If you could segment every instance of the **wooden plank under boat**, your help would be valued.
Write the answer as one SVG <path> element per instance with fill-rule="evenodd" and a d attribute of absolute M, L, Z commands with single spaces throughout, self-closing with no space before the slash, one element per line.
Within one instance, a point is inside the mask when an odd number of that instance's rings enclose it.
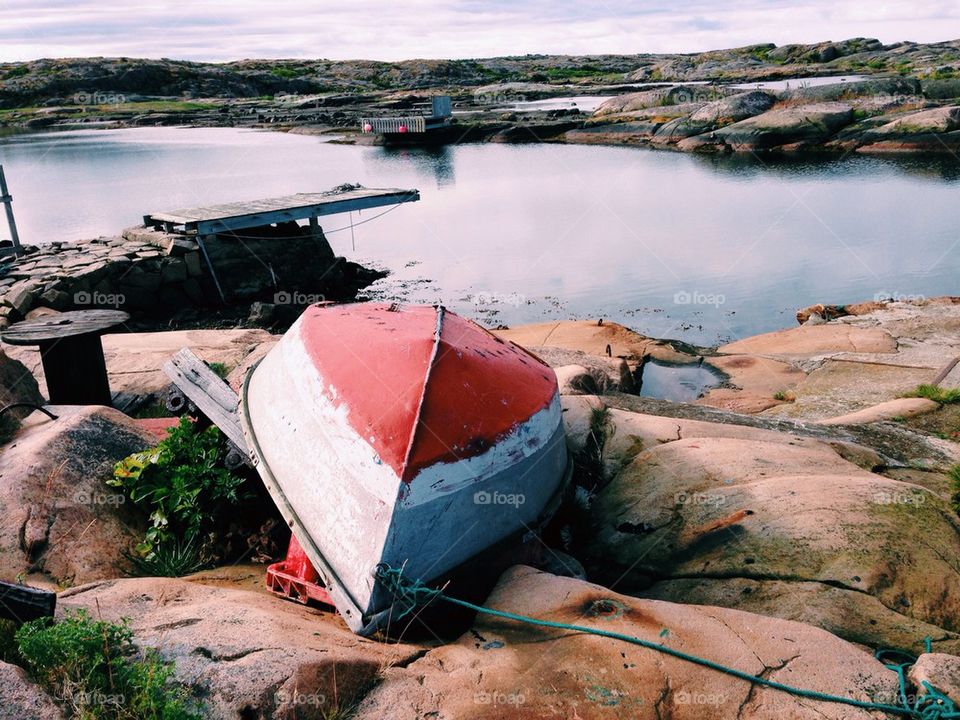
<path fill-rule="evenodd" d="M 531 354 L 441 307 L 370 304 L 309 307 L 272 350 L 248 373 L 241 400 L 241 423 L 255 463 L 270 492 L 350 628 L 367 635 L 389 620 L 392 596 L 375 580 L 374 570 L 380 562 L 403 568 L 408 576 L 429 583 L 509 539 L 532 529 L 557 502 L 567 477 L 568 463 L 556 377 L 551 369 Z"/>

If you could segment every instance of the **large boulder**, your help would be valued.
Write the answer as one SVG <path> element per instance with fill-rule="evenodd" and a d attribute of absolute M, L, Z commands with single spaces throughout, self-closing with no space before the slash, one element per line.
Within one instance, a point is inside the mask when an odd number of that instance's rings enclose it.
<path fill-rule="evenodd" d="M 380 684 L 363 700 L 355 716 L 358 720 L 378 720 L 382 718 L 578 718 L 582 720 L 609 718 L 699 720 L 810 718 L 869 718 L 877 715 L 849 706 L 805 699 L 752 684 L 672 656 L 618 640 L 560 629 L 548 629 L 480 614 L 471 630 L 455 643 L 431 650 L 410 665 L 387 669 Z M 705 658 L 766 679 L 864 701 L 894 702 L 897 677 L 866 652 L 815 627 L 725 609 L 682 605 L 632 598 L 586 582 L 550 575 L 520 565 L 507 572 L 485 604 L 492 609 L 628 635 Z"/>
<path fill-rule="evenodd" d="M 777 99 L 773 94 L 762 91 L 750 91 L 713 101 L 701 106 L 688 117 L 676 119 L 663 125 L 656 131 L 654 143 L 678 142 L 683 139 L 725 126 L 765 112 L 771 108 Z"/>
<path fill-rule="evenodd" d="M 883 125 L 868 130 L 862 134 L 860 152 L 888 152 L 949 151 L 960 147 L 960 106 L 947 106 L 905 114 Z"/>
<path fill-rule="evenodd" d="M 187 686 L 204 704 L 203 717 L 215 720 L 255 719 L 316 720 L 342 716 L 376 680 L 380 672 L 394 663 L 410 661 L 420 649 L 403 643 L 391 644 L 364 639 L 352 634 L 335 613 L 324 612 L 258 592 L 219 587 L 179 579 L 147 578 L 106 581 L 74 588 L 59 594 L 58 613 L 82 608 L 113 622 L 129 617 L 136 644 L 155 648 L 163 658 L 176 664 L 175 680 Z"/>
<path fill-rule="evenodd" d="M 895 97 L 899 96 L 914 97 L 919 97 L 921 91 L 920 82 L 912 78 L 880 78 L 848 82 L 840 82 L 808 86 L 804 86 L 803 81 L 798 81 L 798 87 L 790 89 L 785 93 L 786 97 L 811 101 L 829 101 L 848 100 L 854 98 L 872 96 L 882 96 Z"/>
<path fill-rule="evenodd" d="M 778 616 L 794 617 L 789 597 L 798 583 L 808 595 L 812 583 L 843 591 L 844 602 L 829 603 L 803 617 L 848 638 L 873 645 L 917 645 L 927 633 L 952 650 L 960 648 L 960 570 L 951 559 L 960 554 L 957 518 L 948 502 L 924 487 L 880 476 L 844 459 L 833 447 L 811 439 L 802 443 L 766 442 L 756 438 L 697 438 L 693 434 L 640 452 L 596 497 L 591 508 L 592 527 L 587 538 L 586 565 L 591 578 L 618 583 L 625 591 L 685 602 L 723 603 L 735 608 L 754 601 L 755 590 L 740 594 L 730 590 L 747 580 L 760 583 L 765 593 L 780 595 L 780 603 L 768 599 L 762 609 Z"/>
<path fill-rule="evenodd" d="M 23 668 L 4 662 L 0 662 L 0 720 L 61 720 L 65 717 L 61 710 L 47 693 L 29 678 Z"/>
<path fill-rule="evenodd" d="M 37 413 L 29 419 L 17 437 L 0 452 L 0 577 L 7 579 L 39 572 L 58 584 L 73 584 L 120 575 L 129 567 L 125 556 L 142 536 L 145 520 L 125 502 L 124 495 L 105 485 L 116 461 L 157 443 L 154 437 L 120 412 L 106 407 L 57 406 L 50 408 L 60 417 L 53 421 Z"/>
<path fill-rule="evenodd" d="M 728 92 L 724 88 L 710 86 L 684 85 L 656 87 L 648 90 L 616 96 L 602 103 L 594 112 L 594 117 L 598 118 L 629 114 L 633 112 L 650 108 L 695 103 L 702 104 L 715 100 Z"/>
<path fill-rule="evenodd" d="M 10 357 L 0 350 L 0 408 L 15 403 L 43 404 L 43 399 L 39 391 L 38 383 L 26 366 L 20 362 Z M 19 421 L 31 412 L 29 409 L 8 411 L 0 420 L 0 442 L 7 441 L 19 425 Z"/>
<path fill-rule="evenodd" d="M 853 112 L 850 105 L 837 102 L 824 102 L 795 106 L 777 107 L 761 114 L 726 126 L 715 131 L 683 140 L 677 145 L 680 150 L 703 152 L 759 152 L 775 150 L 794 150 L 806 145 L 819 143 L 829 138 L 853 120 Z"/>

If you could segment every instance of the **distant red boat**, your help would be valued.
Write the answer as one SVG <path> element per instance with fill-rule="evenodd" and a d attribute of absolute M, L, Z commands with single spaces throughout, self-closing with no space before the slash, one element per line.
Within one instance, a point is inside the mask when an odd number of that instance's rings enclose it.
<path fill-rule="evenodd" d="M 247 377 L 240 406 L 244 432 L 265 483 L 336 606 L 352 629 L 366 635 L 386 623 L 392 599 L 373 577 L 378 563 L 405 568 L 406 575 L 429 583 L 502 541 L 530 529 L 557 503 L 569 470 L 556 377 L 550 368 L 533 355 L 441 307 L 355 304 L 329 307 L 311 306 Z"/>

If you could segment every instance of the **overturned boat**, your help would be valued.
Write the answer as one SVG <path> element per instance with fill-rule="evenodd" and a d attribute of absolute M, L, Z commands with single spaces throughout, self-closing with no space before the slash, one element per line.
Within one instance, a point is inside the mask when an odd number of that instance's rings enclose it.
<path fill-rule="evenodd" d="M 437 581 L 498 545 L 529 532 L 557 507 L 569 470 L 557 383 L 553 371 L 533 355 L 441 307 L 355 304 L 309 307 L 272 350 L 247 374 L 240 405 L 241 424 L 257 469 L 334 604 L 353 631 L 367 635 L 390 622 L 392 596 L 373 575 L 378 564 L 404 568 L 405 575 L 426 582 Z"/>

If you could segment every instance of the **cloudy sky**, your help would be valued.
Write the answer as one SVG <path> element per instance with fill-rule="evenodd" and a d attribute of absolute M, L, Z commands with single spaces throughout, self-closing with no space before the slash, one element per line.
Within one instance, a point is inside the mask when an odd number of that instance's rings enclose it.
<path fill-rule="evenodd" d="M 472 57 L 532 53 L 590 53 L 681 52 L 730 47 L 760 42 L 807 42 L 861 36 L 876 37 L 886 43 L 902 40 L 925 42 L 960 38 L 960 0 L 644 0 L 402 0 L 384 3 L 380 0 L 274 0 L 267 2 L 241 0 L 1 0 L 0 5 L 0 60 L 102 55 L 223 61 L 244 58 L 366 58 L 392 60 L 407 58 Z"/>

